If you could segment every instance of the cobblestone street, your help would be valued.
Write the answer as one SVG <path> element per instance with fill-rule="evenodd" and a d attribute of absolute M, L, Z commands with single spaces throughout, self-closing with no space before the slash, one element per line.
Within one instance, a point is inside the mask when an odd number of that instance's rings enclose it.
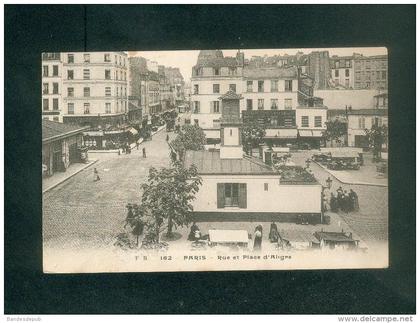
<path fill-rule="evenodd" d="M 139 150 L 134 149 L 131 154 L 118 156 L 113 154 L 106 154 L 93 166 L 82 171 L 62 184 L 43 195 L 43 234 L 45 247 L 94 247 L 112 244 L 116 234 L 122 231 L 123 221 L 126 214 L 125 205 L 130 202 L 138 203 L 141 197 L 140 187 L 147 177 L 149 167 L 164 167 L 169 165 L 169 153 L 166 138 L 167 132 L 163 130 L 153 136 L 153 140 L 144 142 L 139 146 Z M 101 180 L 97 182 L 93 181 L 93 167 L 98 169 Z M 142 158 L 142 147 L 146 148 L 147 158 Z M 172 132 L 168 134 L 172 139 L 175 134 Z"/>
<path fill-rule="evenodd" d="M 139 202 L 141 195 L 141 185 L 146 179 L 149 167 L 164 167 L 169 165 L 169 153 L 166 141 L 166 131 L 162 130 L 154 136 L 152 141 L 147 141 L 140 145 L 139 150 L 135 149 L 128 155 L 103 154 L 100 159 L 95 165 L 84 170 L 57 187 L 44 194 L 43 198 L 44 208 L 43 224 L 44 246 L 58 248 L 90 248 L 110 246 L 114 243 L 116 234 L 121 233 L 126 213 L 125 205 L 130 202 L 134 203 Z M 334 230 L 338 228 L 349 229 L 361 239 L 366 242 L 372 241 L 383 242 L 388 239 L 388 187 L 383 187 L 360 185 L 346 185 L 339 182 L 321 167 L 315 163 L 311 163 L 310 169 L 321 184 L 325 185 L 325 180 L 329 177 L 333 180 L 331 189 L 335 191 L 341 185 L 344 190 L 354 189 L 359 197 L 360 210 L 358 212 L 333 214 L 328 212 L 334 223 L 329 229 Z M 306 158 L 310 157 L 310 152 L 293 153 L 293 160 L 296 164 L 304 166 Z M 93 181 L 93 166 L 98 169 L 101 179 L 98 183 Z M 302 230 L 302 226 L 290 224 L 287 230 Z M 147 159 L 142 158 L 142 147 L 146 147 Z M 188 229 L 184 228 L 180 230 L 185 236 Z M 315 226 L 312 231 L 318 230 L 322 226 Z M 172 131 L 169 135 L 171 140 L 175 135 Z M 340 219 L 345 222 L 340 225 Z M 202 224 L 204 229 L 207 224 Z"/>

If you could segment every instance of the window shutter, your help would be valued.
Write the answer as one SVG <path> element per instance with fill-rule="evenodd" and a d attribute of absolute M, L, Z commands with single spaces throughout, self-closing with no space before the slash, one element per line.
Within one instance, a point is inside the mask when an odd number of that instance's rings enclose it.
<path fill-rule="evenodd" d="M 239 186 L 239 208 L 247 208 L 247 188 L 246 183 L 240 183 Z"/>
<path fill-rule="evenodd" d="M 225 204 L 224 206 L 225 199 L 224 192 L 224 184 L 222 183 L 217 183 L 217 208 L 224 208 Z"/>

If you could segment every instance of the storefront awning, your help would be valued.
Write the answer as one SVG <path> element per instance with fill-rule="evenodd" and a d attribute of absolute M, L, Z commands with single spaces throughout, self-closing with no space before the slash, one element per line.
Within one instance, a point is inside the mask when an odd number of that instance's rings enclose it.
<path fill-rule="evenodd" d="M 300 137 L 313 137 L 312 130 L 299 130 L 299 133 Z"/>
<path fill-rule="evenodd" d="M 282 138 L 297 138 L 297 129 L 266 129 L 266 133 L 265 138 L 277 138 L 281 139 Z"/>
<path fill-rule="evenodd" d="M 312 130 L 313 136 L 314 137 L 322 137 L 323 135 L 323 131 L 321 130 Z"/>

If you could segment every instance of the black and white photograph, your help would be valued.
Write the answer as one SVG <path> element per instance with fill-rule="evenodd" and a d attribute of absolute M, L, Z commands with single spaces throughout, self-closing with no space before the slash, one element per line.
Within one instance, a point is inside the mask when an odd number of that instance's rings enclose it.
<path fill-rule="evenodd" d="M 304 49 L 246 49 L 175 51 L 66 52 L 42 53 L 42 146 L 43 196 L 43 253 L 44 272 L 72 272 L 169 271 L 289 269 L 387 268 L 388 262 L 388 60 L 386 48 L 308 48 Z"/>
<path fill-rule="evenodd" d="M 229 314 L 233 321 L 267 319 L 260 314 L 275 314 L 280 321 L 349 322 L 414 322 L 416 308 L 416 6 L 386 4 L 252 3 L 139 3 L 131 1 L 119 3 L 52 3 L 42 0 L 35 4 L 19 4 L 9 1 L 2 6 L 4 21 L 0 48 L 3 59 L 2 113 L 4 197 L 1 221 L 3 272 L 0 312 L 6 322 L 112 321 L 119 315 L 122 321 L 139 322 L 139 315 L 158 314 L 175 321 L 210 320 L 201 314 Z M 176 318 L 173 314 L 196 314 Z"/>

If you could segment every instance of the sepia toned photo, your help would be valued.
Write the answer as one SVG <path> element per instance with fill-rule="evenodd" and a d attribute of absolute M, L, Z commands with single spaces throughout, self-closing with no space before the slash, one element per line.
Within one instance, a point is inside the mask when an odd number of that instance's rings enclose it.
<path fill-rule="evenodd" d="M 388 268 L 388 53 L 385 47 L 339 48 L 265 49 L 211 49 L 180 51 L 59 52 L 42 54 L 42 192 L 43 268 L 45 273 L 142 272 L 381 268 Z"/>

